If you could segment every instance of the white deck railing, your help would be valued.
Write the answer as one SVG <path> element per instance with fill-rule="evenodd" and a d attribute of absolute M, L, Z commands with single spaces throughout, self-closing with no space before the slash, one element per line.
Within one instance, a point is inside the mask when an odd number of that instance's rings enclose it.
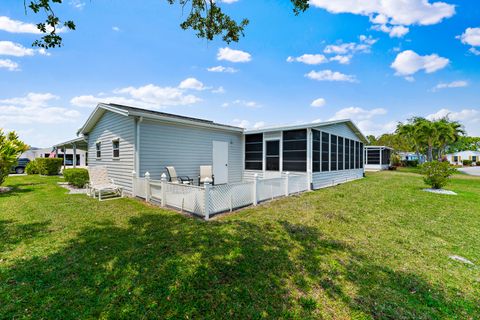
<path fill-rule="evenodd" d="M 149 202 L 159 204 L 163 207 L 170 207 L 202 216 L 207 220 L 213 214 L 230 211 L 243 207 L 251 205 L 256 205 L 260 202 L 297 193 L 308 190 L 308 181 L 306 175 L 291 175 L 287 173 L 284 177 L 265 179 L 259 179 L 257 175 L 253 181 L 248 181 L 230 184 L 214 185 L 207 183 L 203 186 L 198 186 L 167 182 L 166 176 L 162 175 L 162 180 L 151 180 L 148 171 L 143 178 L 137 178 L 135 172 L 133 177 L 134 195 L 140 197 L 144 198 Z"/>

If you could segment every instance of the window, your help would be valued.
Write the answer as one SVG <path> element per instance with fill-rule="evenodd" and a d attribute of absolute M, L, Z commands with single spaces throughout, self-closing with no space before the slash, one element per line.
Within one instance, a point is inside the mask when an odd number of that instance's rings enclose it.
<path fill-rule="evenodd" d="M 345 139 L 345 149 L 344 147 L 345 153 L 345 170 L 349 170 L 350 166 L 350 150 L 349 146 L 350 144 L 350 140 L 346 138 Z"/>
<path fill-rule="evenodd" d="M 338 137 L 338 170 L 344 170 L 344 138 L 342 137 Z"/>
<path fill-rule="evenodd" d="M 477 156 L 472 156 L 472 162 L 476 163 L 477 161 Z"/>
<path fill-rule="evenodd" d="M 453 156 L 453 162 L 458 162 L 458 156 Z"/>
<path fill-rule="evenodd" d="M 330 155 L 331 153 L 330 160 L 330 170 L 332 171 L 336 171 L 337 169 L 337 136 L 335 135 L 331 135 L 330 138 Z"/>
<path fill-rule="evenodd" d="M 96 156 L 97 158 L 101 158 L 101 142 L 97 142 L 96 145 Z"/>
<path fill-rule="evenodd" d="M 313 138 L 312 144 L 313 155 L 312 159 L 313 163 L 313 172 L 320 172 L 320 168 L 321 164 L 320 160 L 321 156 L 320 149 L 321 151 L 321 145 L 320 147 L 321 141 L 321 135 L 320 131 L 314 130 L 312 130 Z"/>
<path fill-rule="evenodd" d="M 351 140 L 350 141 L 350 169 L 354 169 L 355 167 L 355 141 Z"/>
<path fill-rule="evenodd" d="M 322 140 L 321 141 L 321 156 L 322 156 L 321 161 L 322 167 L 321 165 L 321 170 L 322 172 L 329 171 L 329 134 L 322 131 L 321 136 Z"/>
<path fill-rule="evenodd" d="M 306 172 L 307 166 L 307 130 L 303 129 L 299 130 L 283 131 L 283 171 L 293 171 Z"/>
<path fill-rule="evenodd" d="M 360 143 L 360 168 L 363 168 L 364 166 L 364 144 L 362 143 Z"/>
<path fill-rule="evenodd" d="M 280 159 L 279 154 L 280 156 L 280 143 L 279 139 L 274 141 L 267 141 L 266 144 L 266 170 L 271 171 L 279 171 L 280 169 L 279 165 Z"/>
<path fill-rule="evenodd" d="M 391 150 L 389 149 L 383 149 L 382 152 L 382 165 L 389 165 L 390 163 L 390 158 Z"/>
<path fill-rule="evenodd" d="M 374 165 L 379 165 L 380 163 L 380 150 L 376 149 L 367 149 L 367 164 Z"/>
<path fill-rule="evenodd" d="M 360 168 L 360 144 L 357 140 L 355 143 L 356 157 L 355 166 L 355 170 L 356 169 Z"/>
<path fill-rule="evenodd" d="M 263 158 L 263 134 L 251 134 L 245 136 L 245 170 L 262 170 Z"/>
<path fill-rule="evenodd" d="M 119 151 L 120 144 L 119 139 L 116 139 L 112 141 L 112 152 L 113 158 L 119 158 L 119 154 L 120 150 Z"/>

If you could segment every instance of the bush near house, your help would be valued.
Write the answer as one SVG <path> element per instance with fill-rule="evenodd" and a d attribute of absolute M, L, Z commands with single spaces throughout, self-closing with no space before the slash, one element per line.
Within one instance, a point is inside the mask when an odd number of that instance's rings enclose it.
<path fill-rule="evenodd" d="M 63 161 L 63 159 L 59 158 L 38 158 L 35 160 L 38 171 L 38 174 L 51 176 L 52 175 L 57 175 L 61 172 L 60 171 Z"/>
<path fill-rule="evenodd" d="M 38 169 L 37 162 L 38 161 L 34 160 L 28 163 L 25 169 L 25 172 L 29 175 L 39 174 Z"/>
<path fill-rule="evenodd" d="M 417 160 L 402 160 L 401 163 L 402 166 L 405 167 L 417 167 L 419 165 L 419 161 Z"/>
<path fill-rule="evenodd" d="M 428 162 L 422 165 L 421 171 L 424 176 L 424 182 L 429 185 L 434 189 L 440 189 L 446 185 L 447 185 L 449 177 L 454 174 L 457 173 L 457 169 L 456 169 L 446 162 L 432 161 L 433 162 Z"/>
<path fill-rule="evenodd" d="M 462 162 L 464 166 L 471 166 L 473 162 L 472 160 L 463 160 Z"/>
<path fill-rule="evenodd" d="M 88 170 L 86 169 L 80 168 L 76 168 L 74 169 L 66 169 L 63 171 L 63 175 L 65 179 L 69 184 L 79 188 L 83 188 L 89 181 L 89 177 Z"/>

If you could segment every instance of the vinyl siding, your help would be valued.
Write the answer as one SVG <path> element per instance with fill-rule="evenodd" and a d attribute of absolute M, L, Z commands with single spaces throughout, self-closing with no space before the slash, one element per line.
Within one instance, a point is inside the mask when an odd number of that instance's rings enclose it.
<path fill-rule="evenodd" d="M 353 140 L 360 141 L 359 137 L 344 123 L 339 123 L 341 124 L 337 124 L 331 125 L 318 127 L 316 128 L 312 128 L 314 129 L 326 132 L 332 134 L 344 137 L 345 138 L 351 139 Z"/>
<path fill-rule="evenodd" d="M 122 186 L 127 193 L 132 193 L 132 172 L 134 169 L 134 152 L 135 130 L 135 120 L 131 117 L 123 116 L 110 111 L 106 111 L 89 134 L 88 139 L 88 162 L 89 166 L 105 165 L 107 166 L 110 178 L 114 179 L 115 183 Z M 112 139 L 120 139 L 120 157 L 114 160 L 112 152 Z M 96 143 L 101 141 L 101 159 L 96 159 Z"/>
<path fill-rule="evenodd" d="M 242 133 L 230 132 L 222 130 L 196 127 L 179 124 L 172 124 L 158 121 L 144 120 L 140 126 L 140 172 L 142 176 L 148 171 L 151 175 L 152 179 L 160 179 L 161 174 L 165 172 L 165 166 L 174 166 L 178 175 L 183 176 L 188 176 L 195 180 L 198 178 L 200 165 L 212 165 L 213 141 L 223 141 L 229 143 L 228 166 L 229 183 L 238 182 L 242 181 L 243 155 L 243 146 Z"/>

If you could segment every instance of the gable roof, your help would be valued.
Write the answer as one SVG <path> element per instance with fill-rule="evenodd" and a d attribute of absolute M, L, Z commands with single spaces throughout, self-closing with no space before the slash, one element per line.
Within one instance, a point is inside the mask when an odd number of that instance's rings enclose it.
<path fill-rule="evenodd" d="M 246 130 L 245 133 L 247 134 L 262 133 L 278 131 L 289 130 L 303 129 L 312 128 L 316 128 L 333 125 L 340 124 L 345 124 L 359 137 L 362 142 L 366 143 L 368 142 L 366 138 L 357 126 L 353 122 L 352 120 L 348 119 L 343 119 L 341 120 L 337 120 L 322 122 L 316 122 L 293 125 L 276 126 L 260 128 L 261 129 Z"/>
<path fill-rule="evenodd" d="M 146 119 L 159 120 L 175 123 L 182 123 L 188 125 L 213 128 L 238 132 L 242 132 L 245 130 L 239 127 L 216 123 L 212 121 L 208 120 L 190 117 L 167 113 L 145 109 L 123 105 L 110 103 L 109 104 L 99 103 L 82 127 L 78 130 L 77 134 L 88 134 L 107 110 L 124 116 L 129 116 L 142 117 Z"/>

